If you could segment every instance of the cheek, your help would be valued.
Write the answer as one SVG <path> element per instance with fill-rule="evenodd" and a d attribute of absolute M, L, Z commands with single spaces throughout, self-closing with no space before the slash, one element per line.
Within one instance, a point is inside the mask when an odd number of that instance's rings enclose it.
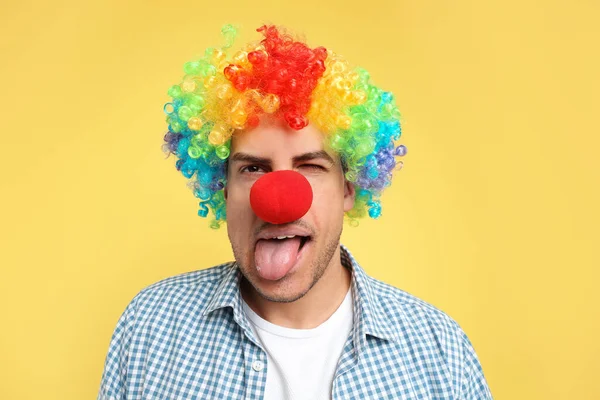
<path fill-rule="evenodd" d="M 226 201 L 226 209 L 228 222 L 228 225 L 232 224 L 237 225 L 248 219 L 248 213 L 252 213 L 249 200 L 249 189 L 244 186 L 233 185 L 228 187 L 228 195 Z"/>
<path fill-rule="evenodd" d="M 329 220 L 334 219 L 339 215 L 343 213 L 343 187 L 338 182 L 330 181 L 324 182 L 310 182 L 313 189 L 313 202 L 311 208 L 313 210 L 320 215 L 320 218 Z"/>

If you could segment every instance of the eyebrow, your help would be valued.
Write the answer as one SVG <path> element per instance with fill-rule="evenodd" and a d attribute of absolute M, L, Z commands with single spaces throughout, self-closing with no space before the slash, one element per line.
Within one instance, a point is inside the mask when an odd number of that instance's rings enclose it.
<path fill-rule="evenodd" d="M 292 159 L 294 163 L 318 159 L 322 159 L 331 163 L 334 164 L 335 162 L 331 156 L 324 150 L 309 152 L 299 155 L 293 157 Z M 271 162 L 270 158 L 265 158 L 256 156 L 246 153 L 241 152 L 237 152 L 230 157 L 230 162 L 245 162 L 261 164 L 270 164 Z"/>

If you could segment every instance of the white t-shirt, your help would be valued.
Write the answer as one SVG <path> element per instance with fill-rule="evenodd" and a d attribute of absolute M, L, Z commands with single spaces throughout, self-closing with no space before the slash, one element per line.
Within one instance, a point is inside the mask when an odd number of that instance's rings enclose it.
<path fill-rule="evenodd" d="M 257 315 L 242 298 L 243 308 L 250 321 L 253 332 L 263 345 L 267 353 L 267 380 L 264 400 L 329 400 L 335 371 L 345 343 L 353 327 L 353 307 L 352 296 L 350 288 L 342 303 L 330 318 L 317 327 L 310 329 L 294 329 L 283 327 L 273 324 Z"/>

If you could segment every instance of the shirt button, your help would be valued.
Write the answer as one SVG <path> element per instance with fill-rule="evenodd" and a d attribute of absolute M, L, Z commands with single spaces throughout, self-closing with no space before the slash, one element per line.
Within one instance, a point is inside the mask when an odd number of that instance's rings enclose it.
<path fill-rule="evenodd" d="M 252 368 L 256 371 L 261 371 L 264 367 L 264 365 L 262 361 L 257 360 L 252 363 Z"/>

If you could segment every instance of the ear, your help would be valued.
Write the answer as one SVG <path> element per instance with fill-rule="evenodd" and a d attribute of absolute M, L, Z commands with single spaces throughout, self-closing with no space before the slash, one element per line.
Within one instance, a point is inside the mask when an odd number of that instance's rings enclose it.
<path fill-rule="evenodd" d="M 354 206 L 355 200 L 355 187 L 353 183 L 345 179 L 344 180 L 344 212 L 350 211 Z"/>

